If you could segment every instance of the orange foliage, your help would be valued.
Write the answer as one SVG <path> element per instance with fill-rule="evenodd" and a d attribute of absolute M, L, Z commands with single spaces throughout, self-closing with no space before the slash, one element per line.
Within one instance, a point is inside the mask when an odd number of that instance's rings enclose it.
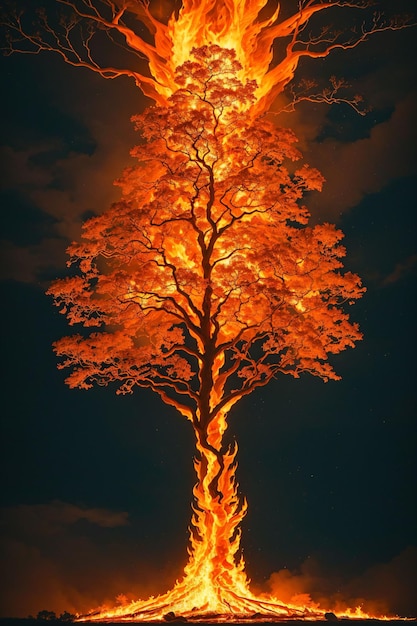
<path fill-rule="evenodd" d="M 134 120 L 145 141 L 132 151 L 139 161 L 117 181 L 123 191 L 122 199 L 102 215 L 85 222 L 82 241 L 70 246 L 71 263 L 79 266 L 79 275 L 54 282 L 49 291 L 70 321 L 99 330 L 64 338 L 54 344 L 57 354 L 64 358 L 60 367 L 72 367 L 68 385 L 83 388 L 115 382 L 119 393 L 130 393 L 134 387 L 149 387 L 193 423 L 199 457 L 195 464 L 197 475 L 189 561 L 182 581 L 157 601 L 136 603 L 121 612 L 161 618 L 165 606 L 184 615 L 195 607 L 204 612 L 223 612 L 226 606 L 242 615 L 260 609 L 269 614 L 288 615 L 294 607 L 265 608 L 250 594 L 243 561 L 238 561 L 240 526 L 247 505 L 239 501 L 234 475 L 236 449 L 224 450 L 223 441 L 227 414 L 237 401 L 281 373 L 297 377 L 306 371 L 325 380 L 338 378 L 327 359 L 362 338 L 356 325 L 351 323 L 341 305 L 354 302 L 364 291 L 357 276 L 342 272 L 342 233 L 330 224 L 308 226 L 309 211 L 301 203 L 305 191 L 321 189 L 322 177 L 317 171 L 305 165 L 295 170 L 287 166 L 300 158 L 292 131 L 276 128 L 264 119 L 252 120 L 248 112 L 255 95 L 256 83 L 239 79 L 240 65 L 233 52 L 215 45 L 196 48 L 191 59 L 178 69 L 175 80 L 180 87 L 169 99 L 169 106 L 150 108 Z"/>
<path fill-rule="evenodd" d="M 353 301 L 363 293 L 358 276 L 340 272 L 345 249 L 338 244 L 343 234 L 330 224 L 308 227 L 308 211 L 300 202 L 304 191 L 320 188 L 322 178 L 317 171 L 304 165 L 291 175 L 284 163 L 300 159 L 292 131 L 276 128 L 262 118 L 253 125 L 247 115 L 239 111 L 239 104 L 251 99 L 254 86 L 234 78 L 239 67 L 232 52 L 213 47 L 196 50 L 193 61 L 180 68 L 178 81 L 185 85 L 171 97 L 169 107 L 150 108 L 134 120 L 146 141 L 131 152 L 140 160 L 137 166 L 126 171 L 118 184 L 123 188 L 123 198 L 104 214 L 85 222 L 82 242 L 70 245 L 71 263 L 78 263 L 82 275 L 57 281 L 49 290 L 72 323 L 105 327 L 102 332 L 62 339 L 55 348 L 75 370 L 68 380 L 71 386 L 89 387 L 93 383 L 119 382 L 119 392 L 130 392 L 134 386 L 148 386 L 161 393 L 170 394 L 176 404 L 187 398 L 182 412 L 194 422 L 209 422 L 213 413 L 267 382 L 279 372 L 297 376 L 305 370 L 326 380 L 338 378 L 326 358 L 341 351 L 361 337 L 355 324 L 350 323 L 340 304 Z M 207 370 L 217 379 L 207 399 L 210 411 L 203 416 L 197 392 Z"/>

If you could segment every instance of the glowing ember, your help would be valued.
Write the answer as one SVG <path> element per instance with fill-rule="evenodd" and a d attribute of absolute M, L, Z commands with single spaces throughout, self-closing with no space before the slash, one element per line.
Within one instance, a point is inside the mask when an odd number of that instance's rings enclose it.
<path fill-rule="evenodd" d="M 240 525 L 247 508 L 238 496 L 235 475 L 237 446 L 227 449 L 223 442 L 228 412 L 239 400 L 281 372 L 297 377 L 306 371 L 325 380 L 338 378 L 327 361 L 328 356 L 355 344 L 362 336 L 340 307 L 364 293 L 357 276 L 339 273 L 344 250 L 339 244 L 342 234 L 329 224 L 308 228 L 308 212 L 299 202 L 304 191 L 321 189 L 321 174 L 305 165 L 291 174 L 284 165 L 301 157 L 294 147 L 295 136 L 258 117 L 293 78 L 301 57 L 325 57 L 334 47 L 352 47 L 380 28 L 375 22 L 368 31 L 363 28 L 354 41 L 328 36 L 302 41 L 300 34 L 313 15 L 342 2 L 301 2 L 297 14 L 279 22 L 279 7 L 260 19 L 267 0 L 184 0 L 181 9 L 164 24 L 153 17 L 147 2 L 103 2 L 109 11 L 101 13 L 92 0 L 57 0 L 79 16 L 123 37 L 130 49 L 147 57 L 151 75 L 100 67 L 92 61 L 89 36 L 83 48 L 86 58 L 73 51 L 72 26 L 66 28 L 59 47 L 34 35 L 30 41 L 38 49 L 56 49 L 70 64 L 87 66 L 108 78 L 128 73 L 157 104 L 135 120 L 148 143 L 134 149 L 140 165 L 125 172 L 120 182 L 124 197 L 106 213 L 85 223 L 82 243 L 70 246 L 71 262 L 79 263 L 81 276 L 56 281 L 49 290 L 71 322 L 104 328 L 100 332 L 63 338 L 55 344 L 56 351 L 73 370 L 67 381 L 71 387 L 87 388 L 94 384 L 119 383 L 119 393 L 130 393 L 134 386 L 150 387 L 192 423 L 198 453 L 188 562 L 183 576 L 170 591 L 155 598 L 97 610 L 79 620 L 162 621 L 166 616 L 216 621 L 304 618 L 324 618 L 324 609 L 284 604 L 278 598 L 252 594 L 240 550 Z M 140 37 L 122 20 L 130 10 L 154 35 L 154 46 Z M 287 38 L 283 59 L 270 69 L 275 39 Z M 19 19 L 14 28 L 27 38 Z M 349 617 L 369 617 L 358 609 Z"/>

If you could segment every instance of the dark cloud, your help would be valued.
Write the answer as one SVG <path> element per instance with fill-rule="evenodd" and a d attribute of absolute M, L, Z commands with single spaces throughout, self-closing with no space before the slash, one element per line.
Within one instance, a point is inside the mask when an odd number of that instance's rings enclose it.
<path fill-rule="evenodd" d="M 3 277 L 26 281 L 36 279 L 40 270 L 46 265 L 58 268 L 63 268 L 64 251 L 69 242 L 79 238 L 83 216 L 87 213 L 100 213 L 121 195 L 119 191 L 112 183 L 129 160 L 128 150 L 124 142 L 118 139 L 116 124 L 109 125 L 110 131 L 100 124 L 91 129 L 97 140 L 97 147 L 92 155 L 74 151 L 51 161 L 39 159 L 40 155 L 51 148 L 51 144 L 39 143 L 22 150 L 4 146 L 1 155 L 2 161 L 5 165 L 5 173 L 3 186 L 3 206 L 9 204 L 9 208 L 20 222 L 20 239 L 29 228 L 32 239 L 34 232 L 33 224 L 24 219 L 24 206 L 29 204 L 38 211 L 38 223 L 49 217 L 49 235 L 28 246 L 17 246 L 18 238 L 14 237 L 5 241 L 3 248 Z M 19 189 L 20 202 L 9 203 L 7 192 L 14 189 Z M 3 231 L 3 239 L 9 233 Z M 56 255 L 60 248 L 61 254 Z"/>
<path fill-rule="evenodd" d="M 396 264 L 394 270 L 384 278 L 382 283 L 384 287 L 395 283 L 402 279 L 406 276 L 415 271 L 417 264 L 417 255 L 411 255 L 402 262 Z"/>
<path fill-rule="evenodd" d="M 6 240 L 0 242 L 1 251 L 0 280 L 14 280 L 23 283 L 43 284 L 45 290 L 50 279 L 55 278 L 57 273 L 62 270 L 66 263 L 65 244 L 62 239 L 56 238 L 52 239 L 44 239 L 38 243 L 27 246 L 20 246 Z"/>
<path fill-rule="evenodd" d="M 73 524 L 80 520 L 85 520 L 98 526 L 109 528 L 126 525 L 128 522 L 128 514 L 125 512 L 116 512 L 104 509 L 83 507 L 57 500 L 47 504 L 31 505 L 20 505 L 15 507 L 11 507 L 3 511 L 1 524 L 7 531 L 18 529 L 25 533 L 29 530 L 36 535 L 42 535 L 54 533 L 64 526 L 68 526 Z"/>
<path fill-rule="evenodd" d="M 415 147 L 417 142 L 417 129 L 413 121 L 417 103 L 417 94 L 412 94 L 397 104 L 393 113 L 388 120 L 376 125 L 370 132 L 370 136 L 350 143 L 329 139 L 310 147 L 309 160 L 324 174 L 326 181 L 322 193 L 313 195 L 309 204 L 312 210 L 319 213 L 322 218 L 337 221 L 342 213 L 358 205 L 365 196 L 381 191 L 393 181 L 399 178 L 415 175 L 417 171 L 417 164 Z"/>
<path fill-rule="evenodd" d="M 32 85 L 31 100 L 21 97 L 22 81 L 16 80 L 14 72 L 29 72 L 19 56 L 8 59 L 9 81 L 8 104 L 16 100 L 20 103 L 12 116 L 11 103 L 7 114 L 8 124 L 0 149 L 0 158 L 3 168 L 0 199 L 3 210 L 13 216 L 13 228 L 9 226 L 11 217 L 2 226 L 2 279 L 10 279 L 26 282 L 37 282 L 43 279 L 46 270 L 51 278 L 65 267 L 65 249 L 71 241 L 79 239 L 81 227 L 86 215 L 101 213 L 120 197 L 120 190 L 113 183 L 131 161 L 129 151 L 139 139 L 129 118 L 143 108 L 143 95 L 131 82 L 120 80 L 115 91 L 113 81 L 106 81 L 90 73 L 74 71 L 46 55 L 36 61 L 30 57 L 26 64 L 32 64 L 35 75 L 44 72 L 44 78 Z M 46 81 L 46 75 L 54 75 L 54 81 Z"/>
<path fill-rule="evenodd" d="M 357 206 L 366 198 L 385 189 L 395 181 L 408 176 L 415 176 L 417 170 L 416 133 L 415 115 L 417 108 L 417 77 L 414 59 L 417 49 L 415 34 L 413 28 L 397 33 L 386 33 L 372 37 L 366 43 L 351 51 L 338 51 L 330 56 L 322 63 L 315 60 L 300 65 L 298 76 L 306 75 L 326 81 L 329 76 L 345 77 L 350 86 L 346 91 L 347 97 L 359 94 L 363 99 L 363 104 L 366 114 L 362 117 L 347 104 L 327 105 L 322 104 L 302 103 L 290 114 L 281 114 L 275 117 L 277 124 L 293 128 L 299 140 L 299 146 L 307 163 L 321 171 L 326 180 L 322 192 L 310 194 L 306 201 L 316 221 L 339 222 L 343 214 Z M 282 96 L 274 104 L 273 109 L 277 111 L 288 102 Z M 412 10 L 406 2 L 395 6 L 399 13 Z M 391 8 L 386 5 L 387 15 Z"/>

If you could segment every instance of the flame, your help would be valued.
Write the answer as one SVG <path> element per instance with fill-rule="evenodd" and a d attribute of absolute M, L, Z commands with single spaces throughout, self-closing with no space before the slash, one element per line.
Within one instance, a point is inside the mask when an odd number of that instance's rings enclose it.
<path fill-rule="evenodd" d="M 254 80 L 258 84 L 257 95 L 257 101 L 266 95 L 271 88 L 271 80 L 266 78 L 272 58 L 272 44 L 277 34 L 269 29 L 277 19 L 279 12 L 279 6 L 270 17 L 264 20 L 258 20 L 260 12 L 266 5 L 266 0 L 251 0 L 220 2 L 213 0 L 184 0 L 177 19 L 173 15 L 168 24 L 168 34 L 172 42 L 172 54 L 170 58 L 170 66 L 172 70 L 181 65 L 189 59 L 192 48 L 207 45 L 217 45 L 222 48 L 234 50 L 242 68 L 240 79 L 244 82 Z"/>
<path fill-rule="evenodd" d="M 229 403 L 207 426 L 196 433 L 196 445 L 199 457 L 194 463 L 197 479 L 193 492 L 194 500 L 190 532 L 189 559 L 182 577 L 171 590 L 159 596 L 113 608 L 103 608 L 78 617 L 79 621 L 104 621 L 117 619 L 154 622 L 177 616 L 188 619 L 227 622 L 240 619 L 286 619 L 291 618 L 324 619 L 325 609 L 305 604 L 286 604 L 269 594 L 255 595 L 251 592 L 240 547 L 240 527 L 248 505 L 239 496 L 235 477 L 237 445 L 223 452 L 223 438 L 227 425 L 226 417 L 233 403 Z M 192 49 L 207 46 L 218 46 L 220 56 L 226 50 L 234 50 L 241 67 L 238 79 L 244 84 L 249 81 L 256 82 L 255 98 L 251 103 L 251 114 L 256 115 L 268 108 L 275 96 L 293 76 L 297 58 L 288 53 L 284 62 L 270 69 L 273 54 L 272 45 L 276 38 L 286 36 L 294 26 L 294 18 L 278 23 L 279 5 L 268 18 L 261 19 L 260 14 L 267 4 L 267 0 L 183 0 L 181 10 L 172 14 L 166 26 L 150 15 L 148 4 L 143 8 L 154 27 L 155 50 L 146 49 L 155 90 L 154 99 L 161 104 L 167 104 L 169 97 L 181 87 L 177 79 L 176 68 L 190 60 Z M 173 226 L 172 237 L 164 242 L 166 252 L 177 265 L 199 272 L 198 265 L 190 255 L 188 246 L 179 223 Z M 318 293 L 297 284 L 296 277 L 283 275 L 294 295 L 292 305 L 300 314 L 306 310 L 308 300 Z M 218 357 L 212 374 L 214 382 L 211 404 L 216 407 L 222 395 L 222 357 Z M 124 298 L 141 300 L 140 287 L 132 278 Z M 230 261 L 230 249 L 219 249 L 218 254 L 224 271 Z M 355 618 L 371 617 L 358 608 L 342 615 Z M 312 12 L 306 9 L 297 13 L 300 24 L 305 23 Z M 223 162 L 224 176 L 233 164 L 233 154 Z M 247 200 L 243 191 L 235 199 L 236 205 Z M 224 326 L 233 334 L 233 319 Z M 301 272 L 303 258 L 297 261 Z M 255 219 L 269 219 L 259 215 Z"/>
<path fill-rule="evenodd" d="M 220 452 L 222 437 L 226 427 L 226 412 L 222 412 L 209 426 L 206 440 L 196 441 L 200 457 L 194 464 L 198 480 L 194 488 L 195 500 L 189 551 L 190 559 L 184 570 L 184 577 L 176 583 L 173 589 L 157 597 L 137 601 L 115 608 L 103 608 L 78 618 L 78 621 L 105 621 L 120 618 L 129 621 L 159 622 L 170 615 L 188 619 L 210 619 L 210 621 L 229 622 L 233 619 L 261 616 L 279 618 L 301 617 L 315 619 L 324 615 L 324 611 L 283 603 L 273 596 L 255 596 L 250 590 L 243 557 L 236 559 L 240 549 L 240 524 L 246 512 L 247 504 L 239 498 L 235 477 L 237 445 L 232 446 L 225 454 Z M 216 479 L 217 493 L 213 492 L 213 479 Z"/>
<path fill-rule="evenodd" d="M 124 34 L 128 43 L 147 57 L 151 74 L 154 80 L 138 74 L 138 84 L 145 93 L 160 104 L 166 105 L 169 98 L 179 87 L 175 77 L 175 70 L 190 59 L 192 49 L 208 45 L 216 45 L 223 49 L 234 50 L 242 68 L 239 77 L 242 82 L 256 81 L 256 98 L 251 107 L 251 112 L 255 116 L 269 109 L 276 96 L 283 91 L 288 83 L 293 79 L 301 54 L 293 50 L 291 44 L 286 46 L 284 58 L 271 68 L 274 54 L 273 45 L 277 39 L 289 37 L 306 24 L 313 14 L 321 10 L 323 6 L 306 4 L 305 8 L 301 4 L 295 15 L 278 22 L 280 11 L 279 2 L 266 0 L 183 0 L 178 13 L 173 12 L 167 24 L 162 23 L 152 15 L 147 4 L 143 8 L 154 32 L 155 47 L 153 48 L 131 32 L 124 32 L 123 28 L 118 28 Z M 260 17 L 265 12 L 270 13 L 269 17 Z"/>
<path fill-rule="evenodd" d="M 235 477 L 237 446 L 235 445 L 220 457 L 218 450 L 226 424 L 226 413 L 222 413 L 210 426 L 208 440 L 214 451 L 208 450 L 207 446 L 197 441 L 197 447 L 201 458 L 194 461 L 198 480 L 194 490 L 195 501 L 189 552 L 190 558 L 184 570 L 184 577 L 167 593 L 114 608 L 103 608 L 80 617 L 77 621 L 105 621 L 118 619 L 137 622 L 158 622 L 175 617 L 197 622 L 207 620 L 218 623 L 243 620 L 254 621 L 299 619 L 310 620 L 323 620 L 328 609 L 322 609 L 308 598 L 305 604 L 284 603 L 271 594 L 254 595 L 250 590 L 243 557 L 236 561 L 240 546 L 240 533 L 239 526 L 246 512 L 247 504 L 239 499 Z M 346 609 L 336 612 L 339 619 L 368 619 L 376 617 L 364 611 L 359 606 L 353 609 Z M 211 482 L 221 471 L 217 489 L 222 493 L 221 499 L 212 493 Z M 377 616 L 382 620 L 389 620 L 393 617 Z"/>
<path fill-rule="evenodd" d="M 208 621 L 219 623 L 243 620 L 247 621 L 286 620 L 290 619 L 323 620 L 328 609 L 322 609 L 308 598 L 300 597 L 305 603 L 284 603 L 272 594 L 254 594 L 250 590 L 243 557 L 236 559 L 240 549 L 240 524 L 246 512 L 247 506 L 246 501 L 240 501 L 235 478 L 237 444 L 221 455 L 219 451 L 226 424 L 226 413 L 222 413 L 211 423 L 206 444 L 197 442 L 200 459 L 194 462 L 198 481 L 194 488 L 195 505 L 190 536 L 189 561 L 184 570 L 183 578 L 177 581 L 173 589 L 156 597 L 136 601 L 114 608 L 102 608 L 79 617 L 77 621 L 108 621 L 118 619 L 137 622 L 160 622 L 169 619 L 179 618 L 191 621 Z M 337 611 L 338 619 L 368 619 L 376 617 L 358 608 Z M 220 473 L 217 488 L 222 497 L 218 497 L 212 492 L 211 483 Z M 389 620 L 393 617 L 377 616 L 382 620 Z"/>

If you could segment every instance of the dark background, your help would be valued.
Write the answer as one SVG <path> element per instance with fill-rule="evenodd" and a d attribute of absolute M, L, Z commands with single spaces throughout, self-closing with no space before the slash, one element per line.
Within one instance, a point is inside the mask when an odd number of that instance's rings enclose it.
<path fill-rule="evenodd" d="M 68 67 L 55 55 L 2 57 L 2 188 L 1 192 L 2 278 L 2 554 L 5 566 L 1 606 L 2 616 L 23 616 L 43 610 L 82 612 L 123 594 L 132 599 L 167 590 L 181 574 L 185 562 L 193 473 L 193 436 L 189 424 L 145 389 L 130 397 L 116 397 L 113 389 L 68 390 L 58 369 L 50 344 L 68 332 L 67 323 L 44 294 L 50 280 L 65 273 L 65 247 L 77 237 L 84 217 L 102 211 L 119 195 L 112 182 L 129 162 L 128 150 L 137 142 L 129 117 L 145 108 L 145 99 L 129 79 L 106 81 L 93 73 Z M 346 234 L 346 267 L 362 276 L 368 292 L 350 311 L 365 335 L 358 347 L 332 360 L 343 381 L 326 383 L 305 376 L 298 380 L 282 377 L 236 406 L 230 416 L 230 436 L 239 442 L 239 483 L 249 503 L 242 540 L 248 573 L 256 589 L 273 590 L 285 600 L 302 593 L 330 608 L 363 603 L 365 608 L 416 616 L 417 608 L 414 591 L 417 579 L 415 414 L 416 338 L 416 90 L 414 29 L 379 34 L 358 49 L 300 66 L 299 75 L 344 75 L 372 109 L 364 118 L 347 106 L 304 105 L 276 122 L 294 128 L 308 163 L 320 169 L 328 181 L 324 191 L 307 199 L 314 221 L 334 221 Z M 401 1 L 397 9 L 412 10 L 415 2 Z"/>

